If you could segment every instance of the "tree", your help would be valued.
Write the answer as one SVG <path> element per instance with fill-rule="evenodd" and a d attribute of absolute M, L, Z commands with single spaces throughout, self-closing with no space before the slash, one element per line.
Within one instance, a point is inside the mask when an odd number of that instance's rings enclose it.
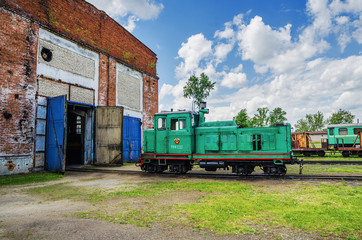
<path fill-rule="evenodd" d="M 191 76 L 186 84 L 183 89 L 183 96 L 186 98 L 193 98 L 199 109 L 200 109 L 200 103 L 204 101 L 209 95 L 211 90 L 213 90 L 216 82 L 212 82 L 210 81 L 208 76 L 204 73 L 202 73 L 199 78 L 194 75 Z"/>
<path fill-rule="evenodd" d="M 233 118 L 236 124 L 244 128 L 248 128 L 252 127 L 251 119 L 250 118 L 247 114 L 247 110 L 246 109 L 242 109 L 238 114 L 238 115 Z"/>
<path fill-rule="evenodd" d="M 256 127 L 263 127 L 267 126 L 269 122 L 269 118 L 268 114 L 269 110 L 267 107 L 257 108 L 257 112 L 251 120 L 253 126 Z"/>
<path fill-rule="evenodd" d="M 278 107 L 268 114 L 269 110 L 267 107 L 257 108 L 257 113 L 251 118 L 247 115 L 247 111 L 246 109 L 242 109 L 238 114 L 238 115 L 233 118 L 237 125 L 244 127 L 258 127 L 273 126 L 279 123 L 282 123 L 287 120 L 286 116 L 285 118 L 286 112 L 281 109 L 283 108 Z"/>
<path fill-rule="evenodd" d="M 305 119 L 301 119 L 297 121 L 297 124 L 295 124 L 296 132 L 302 132 L 319 131 L 323 130 L 323 128 L 325 124 L 324 117 L 322 112 L 318 111 L 317 113 L 313 114 L 306 114 L 306 115 Z"/>
<path fill-rule="evenodd" d="M 275 126 L 276 124 L 280 124 L 287 120 L 286 116 L 285 118 L 286 112 L 281 109 L 283 108 L 277 107 L 269 114 L 269 118 L 270 126 Z"/>
<path fill-rule="evenodd" d="M 331 117 L 327 120 L 328 124 L 342 124 L 353 123 L 353 121 L 355 117 L 355 115 L 352 115 L 352 113 L 346 110 L 340 109 L 337 112 L 333 113 Z"/>

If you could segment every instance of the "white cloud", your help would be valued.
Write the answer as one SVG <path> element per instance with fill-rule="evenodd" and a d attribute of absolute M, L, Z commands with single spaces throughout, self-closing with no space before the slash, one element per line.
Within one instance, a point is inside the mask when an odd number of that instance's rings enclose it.
<path fill-rule="evenodd" d="M 173 94 L 172 93 L 173 86 L 169 84 L 163 84 L 160 91 L 159 95 L 159 99 L 161 100 L 167 95 Z"/>
<path fill-rule="evenodd" d="M 360 44 L 362 44 L 362 28 L 359 29 L 353 32 L 353 38 L 357 40 L 356 41 Z"/>
<path fill-rule="evenodd" d="M 130 32 L 132 32 L 136 26 L 136 22 L 140 21 L 138 20 L 140 19 L 135 16 L 129 16 L 128 19 L 127 25 L 123 26 Z"/>
<path fill-rule="evenodd" d="M 345 24 L 349 22 L 349 17 L 347 16 L 338 16 L 340 17 L 336 17 L 336 19 L 335 19 L 338 24 L 341 25 Z"/>
<path fill-rule="evenodd" d="M 285 28 L 280 28 L 279 31 L 274 30 L 269 26 L 264 24 L 261 17 L 255 16 L 247 26 L 238 34 L 239 46 L 242 51 L 242 56 L 244 60 L 251 60 L 256 63 L 265 64 L 269 60 L 276 56 L 280 50 L 286 47 L 290 46 L 290 29 L 291 25 L 288 24 Z"/>
<path fill-rule="evenodd" d="M 343 12 L 356 13 L 360 13 L 362 10 L 362 1 L 358 0 L 348 0 L 344 1 L 338 0 L 333 0 L 329 7 L 333 13 L 335 15 L 339 14 Z"/>
<path fill-rule="evenodd" d="M 135 27 L 135 23 L 140 20 L 145 20 L 156 19 L 164 8 L 163 4 L 159 3 L 158 4 L 151 0 L 131 0 L 133 1 L 125 0 L 111 0 L 107 1 L 101 0 L 86 0 L 92 4 L 99 9 L 104 11 L 113 18 L 127 18 L 127 22 L 123 22 L 123 24 L 128 31 L 132 32 Z"/>
<path fill-rule="evenodd" d="M 226 23 L 225 24 L 225 29 L 224 31 L 220 31 L 218 30 L 215 32 L 214 37 L 216 37 L 220 39 L 229 39 L 233 37 L 235 33 L 234 30 L 233 30 L 230 22 Z"/>
<path fill-rule="evenodd" d="M 169 101 L 167 105 L 173 107 L 178 106 L 190 109 L 191 101 L 182 99 L 182 90 L 190 73 L 198 75 L 202 72 L 206 73 L 212 81 L 217 81 L 216 90 L 212 92 L 208 99 L 210 114 L 207 121 L 218 120 L 231 120 L 242 108 L 246 108 L 250 116 L 256 113 L 257 108 L 266 106 L 271 110 L 277 107 L 282 107 L 287 113 L 288 121 L 294 124 L 299 119 L 305 117 L 305 114 L 321 111 L 327 116 L 339 108 L 350 110 L 355 114 L 362 112 L 362 98 L 360 92 L 362 88 L 362 56 L 355 55 L 336 59 L 322 55 L 336 45 L 336 40 L 342 52 L 352 42 L 362 44 L 362 14 L 361 1 L 348 0 L 344 1 L 334 0 L 309 0 L 306 7 L 310 24 L 298 29 L 300 34 L 292 38 L 292 25 L 288 24 L 282 27 L 276 28 L 265 23 L 261 17 L 255 15 L 248 24 L 244 21 L 244 14 L 236 15 L 232 21 L 225 23 L 223 30 L 215 30 L 214 39 L 209 40 L 201 33 L 190 37 L 187 42 L 183 43 L 178 53 L 178 57 L 181 62 L 176 69 L 179 82 L 174 86 L 166 86 L 161 88 L 162 97 L 167 92 L 171 92 L 174 97 L 174 101 Z M 252 63 L 257 76 L 248 84 L 248 77 L 243 68 L 243 64 L 246 60 Z M 239 65 L 231 70 L 227 65 L 230 53 L 241 56 Z M 239 49 L 234 49 L 234 44 L 238 44 Z"/>
<path fill-rule="evenodd" d="M 234 44 L 230 43 L 231 44 L 221 43 L 215 47 L 215 51 L 214 56 L 215 54 L 216 60 L 217 62 L 221 62 L 224 61 L 228 54 L 230 53 L 234 46 Z"/>
<path fill-rule="evenodd" d="M 199 66 L 200 61 L 205 58 L 212 54 L 212 42 L 206 39 L 202 33 L 199 33 L 188 38 L 187 43 L 182 43 L 182 47 L 178 50 L 178 57 L 184 59 L 176 69 L 177 74 L 180 78 L 185 77 L 195 72 Z"/>
<path fill-rule="evenodd" d="M 230 72 L 226 73 L 228 72 L 223 71 L 222 74 L 224 77 L 220 85 L 229 88 L 238 88 L 245 87 L 247 84 L 247 78 L 246 74 L 242 72 L 243 68 L 243 67 L 242 63 L 235 68 L 231 69 Z"/>
<path fill-rule="evenodd" d="M 333 104 L 333 105 L 335 108 L 336 109 L 342 108 L 343 109 L 356 109 L 360 108 L 361 98 L 362 100 L 360 92 L 356 91 L 353 92 L 349 91 L 341 94 L 338 98 Z"/>
<path fill-rule="evenodd" d="M 224 86 L 230 88 L 239 88 L 245 86 L 247 83 L 246 73 L 235 73 L 231 72 L 226 74 L 225 75 L 225 76 L 221 83 L 221 86 Z"/>

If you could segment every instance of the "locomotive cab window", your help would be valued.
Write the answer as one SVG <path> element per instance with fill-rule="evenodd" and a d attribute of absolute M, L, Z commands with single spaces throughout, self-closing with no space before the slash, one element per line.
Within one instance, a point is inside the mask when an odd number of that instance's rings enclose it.
<path fill-rule="evenodd" d="M 166 130 L 166 118 L 158 118 L 158 123 L 157 121 L 158 125 L 158 130 Z"/>
<path fill-rule="evenodd" d="M 348 135 L 348 131 L 347 128 L 340 128 L 339 131 L 339 135 Z"/>
<path fill-rule="evenodd" d="M 186 129 L 186 119 L 171 119 L 171 130 L 181 130 Z"/>
<path fill-rule="evenodd" d="M 329 131 L 329 135 L 334 135 L 334 128 L 330 128 Z"/>
<path fill-rule="evenodd" d="M 354 130 L 354 134 L 358 134 L 358 133 L 362 132 L 362 128 L 355 128 Z"/>

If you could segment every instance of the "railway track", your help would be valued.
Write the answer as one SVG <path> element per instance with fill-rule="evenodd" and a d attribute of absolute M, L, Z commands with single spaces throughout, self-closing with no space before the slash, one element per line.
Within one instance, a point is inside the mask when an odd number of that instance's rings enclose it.
<path fill-rule="evenodd" d="M 275 176 L 270 176 L 262 174 L 254 174 L 246 176 L 239 176 L 235 174 L 215 173 L 206 173 L 190 172 L 186 174 L 175 174 L 167 172 L 161 173 L 147 173 L 142 171 L 130 170 L 109 169 L 99 168 L 67 168 L 66 171 L 79 172 L 94 172 L 109 173 L 126 174 L 130 174 L 141 175 L 146 177 L 159 176 L 157 177 L 180 178 L 192 178 L 215 179 L 238 179 L 242 180 L 265 179 L 273 180 L 286 179 L 314 180 L 349 180 L 362 181 L 362 175 L 295 175 Z"/>

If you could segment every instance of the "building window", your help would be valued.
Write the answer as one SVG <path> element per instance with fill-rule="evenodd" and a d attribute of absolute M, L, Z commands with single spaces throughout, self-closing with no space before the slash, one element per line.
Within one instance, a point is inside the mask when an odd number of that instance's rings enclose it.
<path fill-rule="evenodd" d="M 77 116 L 76 119 L 76 134 L 82 134 L 82 121 L 81 116 Z"/>
<path fill-rule="evenodd" d="M 339 131 L 339 135 L 348 135 L 348 131 L 347 128 L 340 128 Z"/>
<path fill-rule="evenodd" d="M 52 60 L 52 53 L 50 49 L 46 48 L 42 48 L 41 53 L 41 55 L 44 61 L 49 62 Z"/>

